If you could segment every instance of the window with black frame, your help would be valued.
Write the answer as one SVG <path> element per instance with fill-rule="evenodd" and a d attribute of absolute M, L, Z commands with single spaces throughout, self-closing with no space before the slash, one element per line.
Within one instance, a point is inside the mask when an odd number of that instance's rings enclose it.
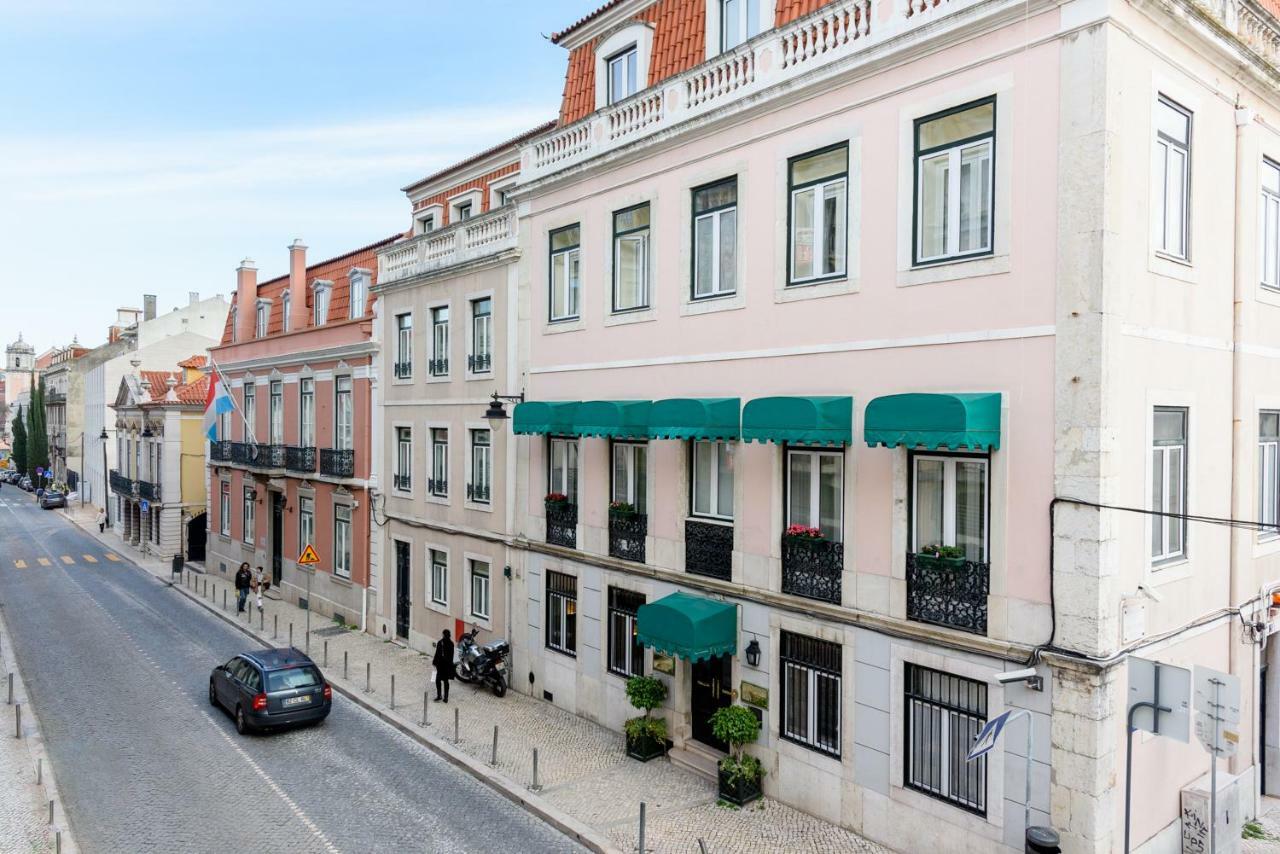
<path fill-rule="evenodd" d="M 403 426 L 395 428 L 397 453 L 396 462 L 396 468 L 393 479 L 393 486 L 398 491 L 409 491 L 411 487 L 412 459 L 412 432 L 410 427 Z"/>
<path fill-rule="evenodd" d="M 993 248 L 995 119 L 996 99 L 991 97 L 917 119 L 914 134 L 915 160 L 915 242 L 913 255 L 915 263 L 924 264 L 990 254 Z"/>
<path fill-rule="evenodd" d="M 842 686 L 842 650 L 840 644 L 789 632 L 780 632 L 780 654 L 782 705 L 781 735 L 787 739 L 819 752 L 838 758 L 841 753 Z"/>
<path fill-rule="evenodd" d="M 980 815 L 986 815 L 987 760 L 985 756 L 970 762 L 966 761 L 967 754 L 987 718 L 987 686 L 982 682 L 964 678 L 910 663 L 904 663 L 904 724 L 904 779 L 906 786 Z"/>
<path fill-rule="evenodd" d="M 1259 418 L 1259 441 L 1258 445 L 1259 463 L 1259 510 L 1258 521 L 1266 527 L 1260 533 L 1260 539 L 1270 539 L 1280 535 L 1280 411 L 1260 411 Z"/>
<path fill-rule="evenodd" d="M 637 630 L 637 615 L 639 607 L 645 604 L 647 598 L 642 594 L 610 586 L 609 591 L 608 633 L 608 666 L 610 672 L 625 677 L 642 675 L 644 668 L 644 648 L 639 640 Z"/>
<path fill-rule="evenodd" d="M 621 312 L 649 308 L 649 274 L 650 208 L 648 202 L 614 213 L 613 219 L 614 268 L 613 273 L 613 312 Z"/>
<path fill-rule="evenodd" d="M 577 319 L 580 312 L 580 226 L 575 224 L 550 232 L 549 236 L 550 250 L 550 293 L 549 320 L 553 322 Z"/>
<path fill-rule="evenodd" d="M 933 545 L 962 548 L 966 560 L 982 563 L 988 561 L 988 496 L 989 458 L 985 455 L 973 455 L 914 452 L 910 456 L 911 461 L 912 527 L 912 551 L 917 553 Z"/>
<path fill-rule="evenodd" d="M 403 313 L 396 315 L 397 342 L 394 369 L 395 378 L 404 379 L 412 377 L 412 313 Z"/>
<path fill-rule="evenodd" d="M 789 224 L 789 268 L 788 283 L 792 285 L 807 284 L 845 276 L 847 260 L 848 210 L 848 145 L 841 144 L 790 159 L 788 163 Z"/>
<path fill-rule="evenodd" d="M 1152 466 L 1151 480 L 1152 484 L 1151 550 L 1153 563 L 1175 562 L 1185 557 L 1187 546 L 1186 496 L 1188 483 L 1188 468 L 1187 455 L 1189 410 L 1184 407 L 1155 407 L 1153 415 Z"/>
<path fill-rule="evenodd" d="M 429 491 L 433 496 L 444 497 L 448 495 L 448 428 L 432 428 L 431 432 L 432 444 L 432 465 Z"/>
<path fill-rule="evenodd" d="M 576 656 L 576 578 L 570 575 L 548 570 L 546 580 L 546 608 L 547 614 L 545 643 L 548 648 L 570 656 Z"/>
<path fill-rule="evenodd" d="M 704 299 L 730 295 L 736 292 L 737 278 L 737 178 L 733 177 L 716 183 L 696 188 L 692 191 L 693 217 L 693 299 Z"/>

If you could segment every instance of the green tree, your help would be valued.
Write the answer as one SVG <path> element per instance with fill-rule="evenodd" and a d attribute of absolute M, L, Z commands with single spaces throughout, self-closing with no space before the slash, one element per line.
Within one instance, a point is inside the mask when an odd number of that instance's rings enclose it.
<path fill-rule="evenodd" d="M 49 453 L 45 411 L 45 386 L 42 378 L 33 391 L 31 404 L 28 414 L 27 432 L 28 450 L 28 466 L 31 471 L 38 467 L 47 469 L 49 465 Z"/>
<path fill-rule="evenodd" d="M 19 407 L 17 417 L 13 423 L 13 434 L 12 455 L 13 463 L 19 472 L 25 475 L 28 471 L 27 461 L 28 449 L 26 430 L 24 422 L 24 415 L 21 407 Z"/>

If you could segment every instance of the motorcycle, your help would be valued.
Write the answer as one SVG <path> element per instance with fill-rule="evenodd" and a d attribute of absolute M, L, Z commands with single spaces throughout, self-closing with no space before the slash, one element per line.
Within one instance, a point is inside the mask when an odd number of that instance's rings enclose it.
<path fill-rule="evenodd" d="M 497 697 L 505 696 L 507 686 L 506 676 L 507 668 L 506 660 L 510 650 L 508 642 L 502 639 L 498 639 L 482 646 L 474 642 L 479 627 L 475 627 L 469 632 L 463 633 L 459 638 L 456 646 L 458 659 L 455 668 L 458 680 L 468 684 L 477 683 L 487 685 Z"/>

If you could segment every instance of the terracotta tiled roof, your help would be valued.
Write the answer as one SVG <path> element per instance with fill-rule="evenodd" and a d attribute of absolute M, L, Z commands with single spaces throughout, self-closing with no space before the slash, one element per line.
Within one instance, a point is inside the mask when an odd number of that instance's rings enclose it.
<path fill-rule="evenodd" d="M 210 377 L 203 375 L 193 382 L 175 387 L 175 393 L 181 402 L 185 404 L 202 404 L 206 403 Z"/>
<path fill-rule="evenodd" d="M 421 185 L 429 183 L 482 160 L 506 148 L 517 146 L 532 137 L 544 133 L 556 126 L 554 121 L 548 121 L 536 127 L 473 155 L 459 162 L 431 174 L 402 188 L 402 192 L 410 192 Z"/>
<path fill-rule="evenodd" d="M 490 210 L 490 194 L 486 191 L 492 182 L 518 171 L 520 165 L 518 160 L 476 178 L 457 185 L 418 201 L 413 206 L 414 212 L 438 204 L 444 207 L 441 221 L 436 223 L 436 228 L 449 224 L 452 213 L 447 203 L 448 199 L 472 189 L 479 189 L 485 191 L 481 195 L 481 211 L 473 211 L 473 216 Z M 550 123 L 546 129 L 554 128 L 554 123 Z"/>
<path fill-rule="evenodd" d="M 551 43 L 557 43 L 570 33 L 585 24 L 598 17 L 605 12 L 625 1 L 623 0 L 608 0 L 608 2 L 592 11 L 564 29 L 553 33 L 550 37 Z"/>
<path fill-rule="evenodd" d="M 177 363 L 177 366 L 181 368 L 202 368 L 207 362 L 207 357 L 202 355 L 194 355 L 186 359 Z"/>
<path fill-rule="evenodd" d="M 208 377 L 203 375 L 191 383 L 182 383 L 183 372 L 153 371 L 144 370 L 139 372 L 141 379 L 149 384 L 149 400 L 142 402 L 146 404 L 164 404 L 169 390 L 167 381 L 172 377 L 177 383 L 173 389 L 179 404 L 203 404 L 206 400 L 209 382 Z"/>

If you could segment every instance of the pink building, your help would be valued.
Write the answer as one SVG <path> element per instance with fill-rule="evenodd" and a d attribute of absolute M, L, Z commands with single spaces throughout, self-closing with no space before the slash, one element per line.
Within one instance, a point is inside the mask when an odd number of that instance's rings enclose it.
<path fill-rule="evenodd" d="M 207 565 L 210 572 L 231 575 L 242 561 L 267 569 L 280 596 L 300 604 L 310 595 L 310 608 L 326 616 L 335 615 L 363 627 L 368 611 L 367 589 L 378 562 L 370 552 L 371 417 L 374 393 L 373 296 L 377 252 L 393 237 L 308 267 L 300 240 L 289 247 L 289 274 L 258 284 L 256 267 L 247 258 L 237 270 L 237 286 L 221 345 L 209 351 L 216 371 L 227 380 L 238 409 L 222 418 L 217 441 L 210 447 L 209 532 Z M 322 558 L 313 575 L 295 562 L 308 542 Z"/>

